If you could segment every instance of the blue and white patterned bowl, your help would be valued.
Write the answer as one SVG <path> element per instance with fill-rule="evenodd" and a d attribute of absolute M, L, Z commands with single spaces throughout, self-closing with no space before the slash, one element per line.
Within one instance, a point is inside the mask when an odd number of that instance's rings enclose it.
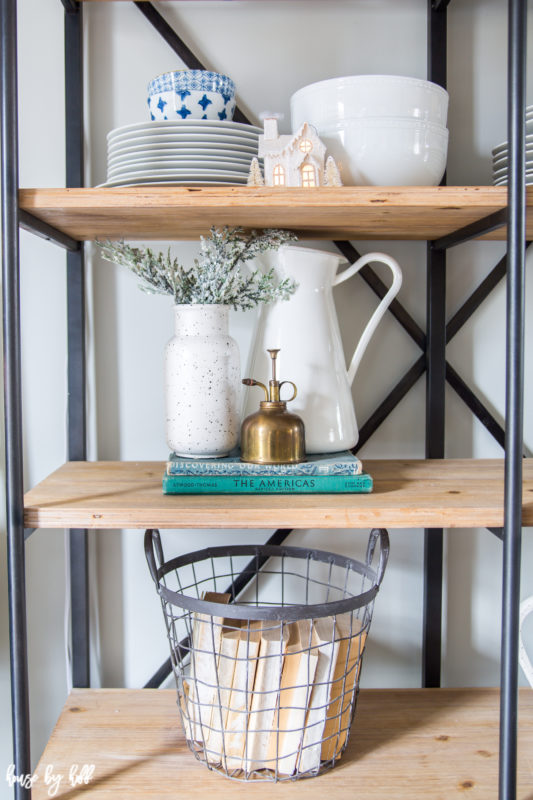
<path fill-rule="evenodd" d="M 217 120 L 232 120 L 235 107 L 235 84 L 229 77 L 214 72 L 198 70 L 182 70 L 163 74 L 153 79 L 148 86 L 148 103 L 151 120 L 171 120 L 175 119 L 190 120 L 198 119 Z"/>

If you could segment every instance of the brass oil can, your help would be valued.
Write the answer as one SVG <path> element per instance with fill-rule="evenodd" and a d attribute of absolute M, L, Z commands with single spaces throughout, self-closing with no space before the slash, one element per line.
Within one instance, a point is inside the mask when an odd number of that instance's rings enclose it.
<path fill-rule="evenodd" d="M 243 384 L 250 386 L 259 386 L 264 390 L 266 399 L 260 402 L 260 409 L 243 420 L 241 431 L 241 461 L 262 464 L 274 464 L 297 463 L 305 461 L 305 434 L 303 420 L 297 415 L 287 411 L 287 402 L 294 400 L 297 394 L 297 386 L 291 381 L 278 381 L 276 375 L 276 361 L 279 349 L 268 349 L 272 362 L 272 376 L 268 388 L 262 383 L 250 378 L 243 379 Z M 293 387 L 293 396 L 285 400 L 280 400 L 280 388 L 287 383 Z"/>

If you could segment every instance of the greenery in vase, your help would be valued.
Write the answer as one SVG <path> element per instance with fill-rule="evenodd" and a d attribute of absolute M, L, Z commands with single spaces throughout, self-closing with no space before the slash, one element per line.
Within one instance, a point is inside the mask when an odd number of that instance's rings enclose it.
<path fill-rule="evenodd" d="M 242 272 L 241 266 L 260 254 L 270 250 L 276 250 L 283 244 L 296 239 L 293 234 L 282 230 L 268 229 L 260 233 L 253 231 L 246 233 L 240 228 L 231 229 L 226 227 L 221 230 L 212 227 L 209 237 L 201 237 L 200 255 L 189 268 L 183 266 L 169 253 L 155 253 L 151 250 L 132 247 L 123 242 L 95 242 L 101 248 L 103 259 L 128 267 L 140 280 L 140 288 L 149 293 L 172 295 L 175 304 L 219 304 L 230 305 L 236 309 L 249 310 L 260 304 L 288 298 L 297 288 L 297 284 L 289 279 L 277 283 L 273 268 L 264 274 L 259 270 Z"/>

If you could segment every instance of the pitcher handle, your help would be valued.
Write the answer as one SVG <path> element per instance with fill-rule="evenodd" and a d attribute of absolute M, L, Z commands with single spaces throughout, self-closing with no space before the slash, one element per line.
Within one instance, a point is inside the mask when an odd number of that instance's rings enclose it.
<path fill-rule="evenodd" d="M 360 362 L 368 344 L 377 326 L 381 320 L 387 308 L 398 293 L 402 283 L 402 273 L 398 262 L 388 254 L 373 252 L 362 256 L 352 265 L 337 276 L 333 282 L 333 286 L 338 285 L 348 279 L 368 263 L 377 261 L 385 264 L 391 269 L 393 276 L 392 285 L 377 307 L 364 330 L 353 355 L 347 372 L 349 385 L 352 384 Z"/>

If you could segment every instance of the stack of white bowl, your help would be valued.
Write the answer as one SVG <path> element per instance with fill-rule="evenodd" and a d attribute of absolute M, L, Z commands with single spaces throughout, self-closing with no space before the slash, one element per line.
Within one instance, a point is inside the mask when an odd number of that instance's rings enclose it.
<path fill-rule="evenodd" d="M 338 165 L 345 185 L 439 185 L 446 168 L 448 133 L 446 126 L 449 95 L 443 88 L 431 82 L 410 77 L 379 75 L 359 75 L 330 79 L 309 85 L 297 91 L 291 98 L 292 131 L 296 132 L 304 121 L 312 124 Z"/>
<path fill-rule="evenodd" d="M 492 150 L 492 163 L 493 185 L 506 185 L 508 181 L 508 143 L 506 140 Z M 525 141 L 526 145 L 525 162 L 525 169 L 526 185 L 533 185 L 533 105 L 526 107 L 525 116 L 525 130 L 526 134 Z"/>

